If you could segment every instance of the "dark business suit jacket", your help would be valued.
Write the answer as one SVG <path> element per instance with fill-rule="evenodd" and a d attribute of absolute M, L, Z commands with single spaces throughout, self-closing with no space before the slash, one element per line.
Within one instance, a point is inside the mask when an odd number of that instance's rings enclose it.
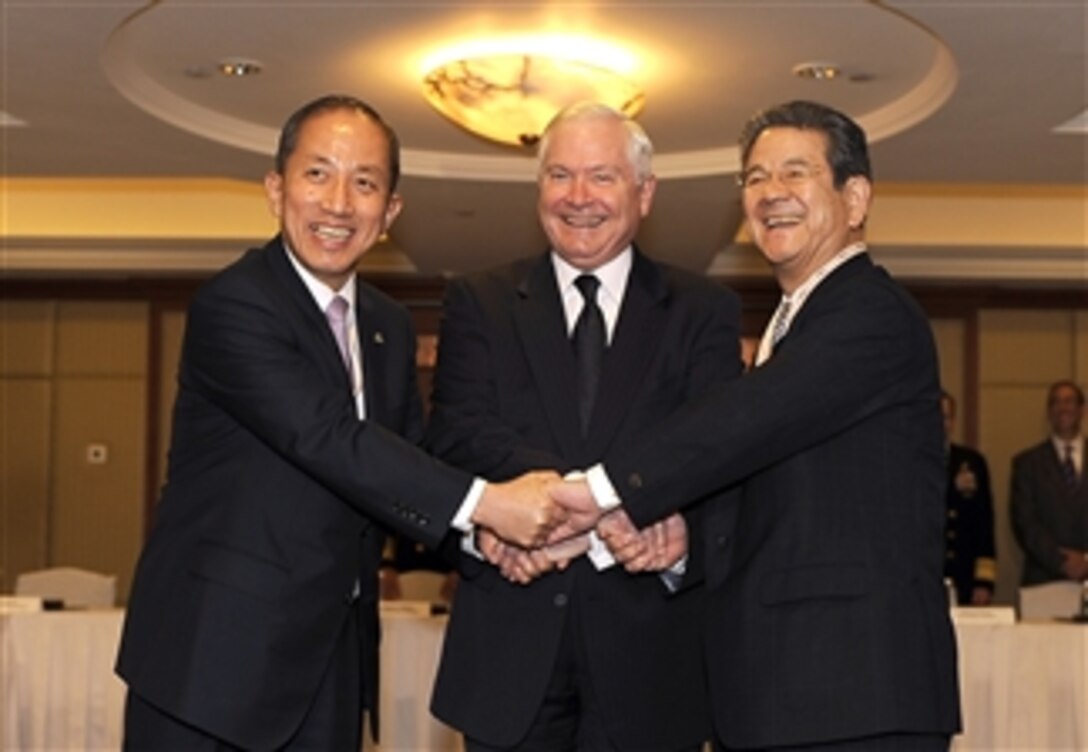
<path fill-rule="evenodd" d="M 452 464 L 493 479 L 508 478 L 533 468 L 553 468 L 562 473 L 589 466 L 611 448 L 624 449 L 680 405 L 739 372 L 738 301 L 732 293 L 706 279 L 655 264 L 636 252 L 619 317 L 605 359 L 588 437 L 582 439 L 577 409 L 574 359 L 552 264 L 547 255 L 450 284 L 445 304 L 427 445 Z M 432 703 L 433 713 L 471 737 L 498 747 L 514 744 L 525 734 L 541 704 L 555 662 L 567 613 L 571 608 L 589 660 L 590 677 L 610 739 L 619 750 L 661 750 L 696 744 L 710 735 L 700 645 L 705 590 L 695 586 L 670 597 L 657 574 L 627 575 L 619 565 L 600 573 L 582 556 L 565 572 L 548 574 L 528 586 L 509 584 L 492 567 L 465 555 Z"/>
<path fill-rule="evenodd" d="M 1060 548 L 1088 551 L 1088 484 L 1082 471 L 1078 485 L 1071 489 L 1066 484 L 1061 467 L 1061 460 L 1052 442 L 1049 439 L 1016 455 L 1012 462 L 1010 508 L 1014 532 L 1024 552 L 1024 559 L 1021 584 L 1031 585 L 1066 579 L 1061 567 L 1063 559 Z"/>
<path fill-rule="evenodd" d="M 155 523 L 137 568 L 116 669 L 133 692 L 174 716 L 243 748 L 268 749 L 283 746 L 303 718 L 351 608 L 359 610 L 366 704 L 376 709 L 377 644 L 376 575 L 382 546 L 377 522 L 436 545 L 468 489 L 470 476 L 441 465 L 395 435 L 418 436 L 420 411 L 414 376 L 415 339 L 408 315 L 402 308 L 360 280 L 357 304 L 368 420 L 358 421 L 345 370 L 329 326 L 277 240 L 250 252 L 202 286 L 190 305 L 179 371 L 168 479 L 157 509 Z M 356 581 L 362 586 L 359 599 L 351 598 Z"/>
<path fill-rule="evenodd" d="M 950 733 L 959 727 L 955 647 L 942 575 L 944 524 L 943 442 L 935 351 L 928 322 L 916 305 L 865 253 L 838 267 L 814 289 L 769 362 L 685 408 L 633 452 L 611 452 L 605 467 L 632 518 L 642 524 L 675 510 L 678 503 L 743 480 L 731 571 L 709 597 L 708 666 L 716 732 L 728 747 L 791 745 L 898 732 Z"/>
<path fill-rule="evenodd" d="M 947 452 L 946 473 L 946 537 L 945 576 L 951 579 L 955 587 L 958 603 L 962 605 L 970 604 L 973 590 L 977 587 L 986 588 L 992 593 L 996 576 L 994 517 L 990 478 L 986 461 L 982 454 L 966 446 L 950 444 Z"/>

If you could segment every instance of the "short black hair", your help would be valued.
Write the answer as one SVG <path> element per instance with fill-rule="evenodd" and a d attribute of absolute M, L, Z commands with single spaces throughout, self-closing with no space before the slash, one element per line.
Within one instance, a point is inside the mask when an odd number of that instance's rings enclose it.
<path fill-rule="evenodd" d="M 275 157 L 275 169 L 280 175 L 284 174 L 287 161 L 296 148 L 300 131 L 305 122 L 315 115 L 336 110 L 349 110 L 356 111 L 366 116 L 376 123 L 385 135 L 388 146 L 388 159 L 390 175 L 390 194 L 396 189 L 400 172 L 400 147 L 399 140 L 395 132 L 372 106 L 354 96 L 338 94 L 329 94 L 314 100 L 302 106 L 291 115 L 282 128 Z"/>
<path fill-rule="evenodd" d="M 1048 406 L 1054 401 L 1056 392 L 1062 388 L 1069 388 L 1075 393 L 1078 404 L 1082 406 L 1085 404 L 1085 396 L 1083 390 L 1078 384 L 1071 380 L 1065 379 L 1053 382 L 1048 389 L 1048 395 L 1047 402 Z"/>
<path fill-rule="evenodd" d="M 775 106 L 754 115 L 744 127 L 740 139 L 742 166 L 746 166 L 755 140 L 766 128 L 785 127 L 818 131 L 826 135 L 827 143 L 826 158 L 833 171 L 833 182 L 836 189 L 841 188 L 850 177 L 862 176 L 871 181 L 872 171 L 869 159 L 865 133 L 857 123 L 844 114 L 825 105 L 809 101 L 797 100 Z"/>

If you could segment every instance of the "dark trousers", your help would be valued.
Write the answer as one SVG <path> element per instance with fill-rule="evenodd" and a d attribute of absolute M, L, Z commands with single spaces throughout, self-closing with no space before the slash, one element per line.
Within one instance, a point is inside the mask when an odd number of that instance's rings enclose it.
<path fill-rule="evenodd" d="M 576 598 L 571 598 L 556 663 L 541 706 L 525 737 L 512 747 L 493 746 L 468 737 L 464 739 L 466 752 L 636 752 L 633 750 L 622 750 L 610 741 L 606 732 L 598 701 L 594 693 L 584 646 L 578 626 Z M 699 752 L 701 744 L 682 750 L 655 750 L 652 752 Z"/>
<path fill-rule="evenodd" d="M 764 748 L 743 748 L 743 752 L 947 752 L 950 746 L 950 737 L 942 734 L 910 734 L 905 733 L 880 735 L 841 741 L 799 745 L 780 746 Z M 715 752 L 741 752 L 741 748 L 727 747 L 716 741 L 714 747 Z"/>
<path fill-rule="evenodd" d="M 330 752 L 334 750 L 361 750 L 362 700 L 358 623 L 354 607 L 342 630 L 325 675 L 299 728 L 281 749 L 285 752 Z M 163 752 L 238 752 L 243 749 L 179 719 L 150 704 L 130 689 L 126 697 L 123 748 L 126 752 L 148 751 Z"/>

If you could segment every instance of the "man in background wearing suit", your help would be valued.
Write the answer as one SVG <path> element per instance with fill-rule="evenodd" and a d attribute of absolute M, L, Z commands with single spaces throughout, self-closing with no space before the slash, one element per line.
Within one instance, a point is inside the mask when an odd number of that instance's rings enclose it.
<path fill-rule="evenodd" d="M 125 723 L 126 749 L 182 750 L 271 749 L 304 750 L 359 750 L 363 708 L 377 708 L 377 573 L 382 543 L 381 524 L 435 545 L 451 525 L 464 531 L 479 523 L 529 544 L 555 522 L 540 479 L 530 477 L 500 488 L 443 465 L 410 444 L 420 435 L 414 334 L 407 311 L 356 277 L 357 262 L 398 215 L 398 145 L 394 133 L 369 106 L 353 98 L 330 95 L 306 105 L 287 120 L 265 188 L 282 233 L 262 248 L 252 250 L 203 285 L 190 305 L 180 366 L 168 479 L 136 572 L 116 669 L 129 686 Z M 327 321 L 326 307 L 341 318 Z"/>
<path fill-rule="evenodd" d="M 873 187 L 864 131 L 845 115 L 819 104 L 793 101 L 754 116 L 742 134 L 741 200 L 753 239 L 772 268 L 784 295 L 762 341 L 757 366 L 743 377 L 718 386 L 651 431 L 639 445 L 608 453 L 605 462 L 588 470 L 586 480 L 558 483 L 552 492 L 572 515 L 556 537 L 593 525 L 605 509 L 620 505 L 634 523 L 642 526 L 731 483 L 742 483 L 730 573 L 708 596 L 707 664 L 718 749 L 944 751 L 960 726 L 955 645 L 943 580 L 944 466 L 936 353 L 929 324 L 916 303 L 869 258 L 863 238 Z"/>
<path fill-rule="evenodd" d="M 547 128 L 540 143 L 538 214 L 551 246 L 549 253 L 450 283 L 445 301 L 427 444 L 441 459 L 490 479 L 501 480 L 543 467 L 564 473 L 588 466 L 611 449 L 624 449 L 678 406 L 740 372 L 737 296 L 707 279 L 650 260 L 632 243 L 641 219 L 650 211 L 655 188 L 649 139 L 638 124 L 604 105 L 584 104 L 562 111 Z M 474 555 L 465 554 L 431 706 L 436 716 L 465 733 L 468 752 L 515 750 L 606 752 L 610 750 L 696 751 L 711 734 L 700 650 L 704 588 L 682 586 L 673 595 L 656 573 L 628 574 L 619 565 L 601 569 L 586 556 L 578 556 L 561 572 L 525 553 L 510 551 L 508 580 Z M 582 328 L 598 316 L 600 368 L 595 388 L 580 380 Z M 697 514 L 670 520 L 699 550 Z"/>
<path fill-rule="evenodd" d="M 983 606 L 991 603 L 996 575 L 993 505 L 988 467 L 984 456 L 974 449 L 952 442 L 956 411 L 956 402 L 950 393 L 942 390 L 941 403 L 946 439 L 946 540 L 945 577 L 951 580 L 955 589 L 957 604 Z"/>
<path fill-rule="evenodd" d="M 1032 585 L 1061 580 L 1082 581 L 1088 579 L 1088 485 L 1084 478 L 1085 439 L 1081 431 L 1085 402 L 1084 391 L 1075 382 L 1064 380 L 1053 383 L 1048 390 L 1047 411 L 1052 434 L 1048 439 L 1016 455 L 1012 463 L 1010 507 L 1014 532 L 1024 552 L 1021 585 Z"/>

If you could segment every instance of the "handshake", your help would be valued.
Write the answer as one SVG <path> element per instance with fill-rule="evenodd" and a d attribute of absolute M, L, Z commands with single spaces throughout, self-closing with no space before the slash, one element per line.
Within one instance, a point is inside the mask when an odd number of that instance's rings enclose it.
<path fill-rule="evenodd" d="M 571 560 L 587 552 L 590 546 L 590 532 L 594 531 L 613 557 L 630 572 L 661 571 L 672 567 L 687 551 L 687 527 L 682 517 L 676 513 L 641 530 L 636 528 L 622 508 L 605 511 L 597 503 L 587 483 L 582 478 L 565 480 L 553 471 L 534 471 L 504 483 L 488 483 L 473 516 L 477 548 L 509 581 L 525 584 L 553 569 L 565 569 Z"/>

